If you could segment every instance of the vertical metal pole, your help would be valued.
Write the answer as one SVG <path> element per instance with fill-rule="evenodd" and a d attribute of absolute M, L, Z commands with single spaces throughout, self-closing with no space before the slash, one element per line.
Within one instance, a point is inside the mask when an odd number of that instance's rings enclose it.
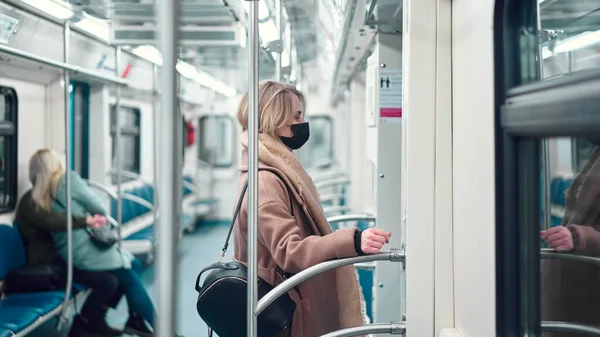
<path fill-rule="evenodd" d="M 66 203 L 67 227 L 67 243 L 68 247 L 67 268 L 67 283 L 63 305 L 57 327 L 60 330 L 67 323 L 69 319 L 68 315 L 70 298 L 72 286 L 73 272 L 72 230 L 71 183 L 70 175 L 71 167 L 71 127 L 72 123 L 70 109 L 70 75 L 68 71 L 63 70 L 64 92 L 65 134 L 65 155 L 66 185 L 67 199 Z M 70 26 L 68 21 L 64 24 L 63 47 L 63 60 L 68 65 L 69 59 Z"/>
<path fill-rule="evenodd" d="M 248 198 L 249 202 L 248 209 L 248 281 L 248 287 L 247 334 L 248 337 L 257 337 L 256 307 L 258 298 L 258 285 L 256 281 L 258 279 L 257 262 L 257 234 L 258 212 L 258 191 L 257 186 L 258 164 L 258 127 L 259 121 L 258 112 L 258 95 L 259 39 L 259 28 L 258 24 L 259 6 L 258 0 L 253 0 L 251 3 L 248 23 L 249 27 L 248 31 L 249 47 L 249 72 L 248 82 L 249 86 L 248 95 L 249 102 L 248 127 Z"/>
<path fill-rule="evenodd" d="M 551 194 L 550 187 L 551 189 L 550 156 L 550 144 L 548 138 L 541 141 L 542 148 L 543 172 L 544 213 L 543 224 L 544 229 L 550 228 L 552 224 L 551 219 Z M 537 21 L 538 43 L 538 48 L 539 72 L 540 80 L 544 80 L 544 68 L 543 64 L 544 62 L 542 50 L 541 37 L 542 28 L 541 21 L 541 8 L 538 0 L 536 9 Z"/>
<path fill-rule="evenodd" d="M 153 214 L 153 224 L 157 224 L 158 216 L 158 207 L 159 201 L 157 188 L 159 179 L 159 145 L 158 138 L 160 134 L 159 122 L 160 116 L 159 110 L 157 106 L 157 100 L 159 96 L 158 79 L 158 66 L 155 64 L 153 64 L 153 105 L 152 103 L 153 111 L 153 152 L 154 156 L 153 161 L 153 178 L 154 184 L 153 188 L 154 190 L 153 197 L 154 195 L 153 202 L 155 208 Z M 156 235 L 153 241 L 156 242 Z"/>
<path fill-rule="evenodd" d="M 276 23 L 277 33 L 277 39 L 281 45 L 283 51 L 284 44 L 283 43 L 283 29 L 284 27 L 282 23 L 283 21 L 283 7 L 282 0 L 275 0 Z M 277 81 L 282 81 L 282 59 L 283 55 L 282 52 L 278 52 L 276 56 L 275 75 Z"/>
<path fill-rule="evenodd" d="M 122 131 L 121 122 L 121 112 L 120 107 L 121 89 L 119 85 L 116 86 L 115 103 L 115 135 L 114 139 L 115 157 L 115 164 L 114 162 L 117 184 L 117 221 L 119 225 L 117 228 L 119 239 L 119 247 L 121 247 L 122 235 L 121 233 L 123 205 L 122 200 L 122 157 L 122 139 L 121 135 Z M 115 49 L 115 74 L 118 79 L 120 76 L 121 47 L 117 46 Z"/>
<path fill-rule="evenodd" d="M 175 231 L 179 226 L 180 220 L 178 211 L 181 206 L 179 188 L 174 187 L 182 184 L 181 167 L 178 161 L 180 149 L 178 148 L 177 129 L 181 128 L 178 110 L 177 83 L 177 76 L 176 67 L 179 36 L 179 20 L 180 0 L 158 2 L 156 6 L 157 19 L 159 23 L 160 47 L 163 57 L 163 62 L 160 81 L 161 85 L 160 144 L 159 194 L 159 210 L 158 229 L 160 241 L 157 257 L 158 289 L 158 316 L 157 337 L 171 337 L 175 330 L 175 320 L 177 316 L 177 269 L 176 251 L 177 247 Z"/>

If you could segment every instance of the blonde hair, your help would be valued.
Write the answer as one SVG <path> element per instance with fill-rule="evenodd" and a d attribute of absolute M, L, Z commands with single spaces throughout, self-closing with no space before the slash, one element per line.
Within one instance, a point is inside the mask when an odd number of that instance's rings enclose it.
<path fill-rule="evenodd" d="M 65 170 L 57 153 L 49 149 L 39 149 L 31 158 L 29 164 L 29 179 L 33 186 L 32 191 L 32 198 L 40 207 L 46 210 L 50 210 L 54 196 L 59 186 L 61 179 L 65 173 Z"/>
<path fill-rule="evenodd" d="M 302 115 L 306 106 L 306 100 L 304 94 L 291 85 L 271 80 L 264 80 L 259 83 L 258 96 L 259 133 L 263 133 L 271 136 L 277 140 L 277 129 L 284 126 L 292 123 L 295 113 L 294 96 L 300 100 Z M 237 119 L 245 132 L 248 128 L 248 91 L 242 97 L 239 104 L 237 112 Z"/>

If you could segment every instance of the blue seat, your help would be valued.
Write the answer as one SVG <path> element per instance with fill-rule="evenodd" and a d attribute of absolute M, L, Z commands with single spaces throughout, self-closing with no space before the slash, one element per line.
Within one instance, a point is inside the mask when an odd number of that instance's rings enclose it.
<path fill-rule="evenodd" d="M 153 240 L 153 226 L 148 226 L 150 227 L 145 228 L 138 232 L 134 233 L 126 238 L 124 239 L 127 240 Z"/>
<path fill-rule="evenodd" d="M 0 328 L 0 337 L 12 337 L 13 335 L 12 331 L 9 330 L 5 328 Z"/>
<path fill-rule="evenodd" d="M 59 292 L 42 292 L 23 294 L 14 294 L 0 300 L 0 328 L 4 328 L 16 333 L 24 329 L 46 314 L 57 308 L 61 304 L 63 297 L 63 293 Z M 26 253 L 20 233 L 15 222 L 15 226 L 0 225 L 0 279 L 5 279 L 7 274 L 12 270 L 19 268 L 26 264 Z"/>
<path fill-rule="evenodd" d="M 181 225 L 183 226 L 185 224 L 190 222 L 195 217 L 191 214 L 182 214 L 181 217 Z"/>
<path fill-rule="evenodd" d="M 15 333 L 18 333 L 32 324 L 41 317 L 33 309 L 22 306 L 14 306 L 5 304 L 4 300 L 0 300 L 0 328 L 5 328 Z"/>
<path fill-rule="evenodd" d="M 9 308 L 14 307 L 25 307 L 30 309 L 40 316 L 45 315 L 60 305 L 64 298 L 64 293 L 56 291 L 54 292 L 33 293 L 15 294 L 7 297 L 0 301 L 0 311 L 7 307 Z"/>
<path fill-rule="evenodd" d="M 213 205 L 217 203 L 217 199 L 209 198 L 211 199 L 200 199 L 195 201 L 194 204 L 195 205 L 197 206 L 202 205 Z"/>
<path fill-rule="evenodd" d="M 552 179 L 551 186 L 550 185 L 551 193 L 551 203 L 554 204 L 559 204 L 559 201 L 561 192 L 561 188 L 563 183 L 563 179 L 560 177 L 556 177 Z"/>

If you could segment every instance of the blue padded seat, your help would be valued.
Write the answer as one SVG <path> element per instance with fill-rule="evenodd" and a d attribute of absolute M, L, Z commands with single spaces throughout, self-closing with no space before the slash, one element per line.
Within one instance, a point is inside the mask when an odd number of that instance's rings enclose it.
<path fill-rule="evenodd" d="M 33 309 L 22 306 L 15 306 L 4 303 L 4 300 L 0 300 L 0 328 L 5 328 L 17 333 L 34 323 L 40 317 Z"/>
<path fill-rule="evenodd" d="M 133 235 L 128 236 L 125 240 L 148 240 L 152 241 L 153 239 L 153 226 L 148 226 L 150 227 L 145 228 L 142 230 L 132 234 Z"/>
<path fill-rule="evenodd" d="M 33 311 L 40 316 L 45 315 L 60 305 L 64 298 L 64 292 L 54 291 L 52 292 L 30 293 L 17 294 L 11 295 L 0 301 L 0 311 L 5 310 L 1 308 L 25 307 Z"/>
<path fill-rule="evenodd" d="M 13 335 L 13 333 L 9 330 L 5 328 L 0 328 L 0 337 L 12 337 Z"/>
<path fill-rule="evenodd" d="M 0 224 L 0 280 L 4 279 L 9 271 L 24 266 L 26 263 L 26 253 L 20 233 L 17 228 L 4 224 Z"/>

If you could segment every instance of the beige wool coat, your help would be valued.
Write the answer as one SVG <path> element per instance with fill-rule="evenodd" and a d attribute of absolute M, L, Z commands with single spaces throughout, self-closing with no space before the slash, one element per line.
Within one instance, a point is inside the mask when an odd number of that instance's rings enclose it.
<path fill-rule="evenodd" d="M 344 229 L 333 232 L 323 214 L 314 185 L 292 153 L 280 143 L 266 136 L 261 134 L 259 145 L 259 167 L 265 169 L 258 172 L 258 273 L 263 280 L 274 286 L 280 284 L 284 279 L 277 267 L 285 272 L 294 274 L 322 262 L 338 258 L 352 257 L 357 255 L 354 245 L 354 234 L 357 229 Z M 296 304 L 291 330 L 288 334 L 293 337 L 308 337 L 317 336 L 343 328 L 364 325 L 363 316 L 364 305 L 354 266 L 346 266 L 317 276 L 301 284 L 288 293 Z M 247 245 L 248 193 L 246 193 L 233 231 L 234 241 L 234 259 L 243 263 L 247 262 Z M 242 153 L 241 175 L 239 181 L 238 196 L 247 180 L 247 149 Z M 245 147 L 247 137 L 242 135 L 242 143 Z M 290 186 L 291 194 L 286 186 Z M 294 217 L 291 208 L 292 204 Z"/>

